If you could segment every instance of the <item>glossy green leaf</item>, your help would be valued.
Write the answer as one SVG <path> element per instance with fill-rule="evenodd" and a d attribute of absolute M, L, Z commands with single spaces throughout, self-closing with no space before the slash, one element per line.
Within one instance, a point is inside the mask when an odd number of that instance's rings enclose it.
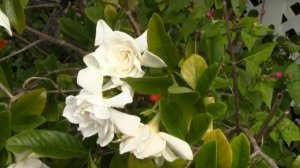
<path fill-rule="evenodd" d="M 211 117 L 207 114 L 203 113 L 204 114 L 199 114 L 193 117 L 189 130 L 187 137 L 188 142 L 193 144 L 196 143 L 201 140 L 208 130 L 212 129 L 213 123 L 213 121 Z"/>
<path fill-rule="evenodd" d="M 245 44 L 247 47 L 250 52 L 255 43 L 258 39 L 257 37 L 250 34 L 244 31 L 242 31 L 241 34 L 242 39 Z"/>
<path fill-rule="evenodd" d="M 280 124 L 278 128 L 281 134 L 284 141 L 289 145 L 291 144 L 291 142 L 295 141 L 299 141 L 300 139 L 299 129 L 297 125 L 292 121 L 286 118 L 280 123 Z"/>
<path fill-rule="evenodd" d="M 211 65 L 207 68 L 204 71 L 202 75 L 198 81 L 197 82 L 196 89 L 201 95 L 205 95 L 205 94 L 210 88 L 213 82 L 217 75 L 219 70 L 219 66 L 214 64 L 212 65 Z"/>
<path fill-rule="evenodd" d="M 295 63 L 293 63 L 286 69 L 285 74 L 288 76 L 289 80 L 294 81 L 299 81 L 300 79 L 300 65 Z"/>
<path fill-rule="evenodd" d="M 111 26 L 115 25 L 114 24 L 115 18 L 117 14 L 117 11 L 115 7 L 109 4 L 105 6 L 104 11 L 104 16 L 107 23 Z"/>
<path fill-rule="evenodd" d="M 53 127 L 52 129 L 56 131 L 58 131 L 67 133 L 69 131 L 70 127 L 70 122 L 67 120 L 65 119 L 57 122 L 56 123 Z"/>
<path fill-rule="evenodd" d="M 176 159 L 176 160 L 172 162 L 164 161 L 164 165 L 160 167 L 163 168 L 178 168 L 185 167 L 187 163 L 187 161 L 182 159 Z"/>
<path fill-rule="evenodd" d="M 211 141 L 202 145 L 200 149 L 196 155 L 195 158 L 195 168 L 218 168 L 217 165 L 217 142 L 215 141 Z"/>
<path fill-rule="evenodd" d="M 12 25 L 16 31 L 20 34 L 22 33 L 25 27 L 25 15 L 23 7 L 22 9 L 22 5 L 20 1 L 21 0 L 3 0 L 3 2 L 6 14 L 8 17 Z"/>
<path fill-rule="evenodd" d="M 95 6 L 86 8 L 85 7 L 85 11 L 84 9 L 86 15 L 88 19 L 95 23 L 97 23 L 97 22 L 99 19 L 104 17 L 104 8 L 101 6 Z"/>
<path fill-rule="evenodd" d="M 60 18 L 57 20 L 60 27 L 63 31 L 65 33 L 69 36 L 78 40 L 89 40 L 91 37 L 88 30 L 81 24 L 80 23 L 73 20 L 69 18 Z"/>
<path fill-rule="evenodd" d="M 11 136 L 11 123 L 10 112 L 7 110 L 2 110 L 4 111 L 0 111 L 0 130 L 1 134 L 0 139 L 0 152 L 2 149 L 5 145 L 6 140 Z"/>
<path fill-rule="evenodd" d="M 128 155 L 126 154 L 121 155 L 118 153 L 116 153 L 113 157 L 111 161 L 110 160 L 110 164 L 109 168 L 129 168 L 126 163 L 128 162 Z"/>
<path fill-rule="evenodd" d="M 293 100 L 294 100 L 295 104 L 300 104 L 300 90 L 299 92 L 300 88 L 300 81 L 296 81 L 298 82 L 294 82 L 287 85 L 289 95 L 290 95 Z"/>
<path fill-rule="evenodd" d="M 151 159 L 138 159 L 133 155 L 129 155 L 128 164 L 128 168 L 156 168 L 156 166 L 154 164 Z"/>
<path fill-rule="evenodd" d="M 20 132 L 26 130 L 35 128 L 41 125 L 47 121 L 41 116 L 39 115 L 23 115 L 18 117 L 13 120 L 12 121 L 12 130 L 17 131 L 15 132 Z"/>
<path fill-rule="evenodd" d="M 269 108 L 271 108 L 271 104 L 273 95 L 273 89 L 272 85 L 271 85 L 267 83 L 260 82 L 256 84 L 251 90 L 252 91 L 257 91 L 261 93 L 262 95 L 263 100 Z"/>
<path fill-rule="evenodd" d="M 227 42 L 226 36 L 218 34 L 221 33 L 222 33 L 223 30 L 225 30 L 225 28 L 221 27 L 223 25 L 215 25 L 217 26 L 208 27 L 208 29 L 205 34 L 212 37 L 207 37 L 206 42 L 206 49 L 208 60 L 208 64 L 210 65 L 214 63 L 219 63 L 222 57 L 224 56 L 225 52 L 224 46 L 228 43 Z M 214 34 L 213 36 L 209 34 Z"/>
<path fill-rule="evenodd" d="M 294 166 L 291 168 L 299 168 L 300 166 L 300 156 L 298 156 L 293 162 L 292 166 Z"/>
<path fill-rule="evenodd" d="M 47 99 L 47 91 L 44 89 L 37 89 L 26 93 L 17 99 L 15 103 L 13 105 L 12 103 L 11 109 L 12 117 L 13 119 L 23 115 L 40 115 L 43 111 L 44 110 Z"/>
<path fill-rule="evenodd" d="M 223 132 L 219 129 L 218 129 L 208 132 L 204 138 L 204 143 L 207 143 L 211 141 L 216 141 L 217 143 L 217 167 L 220 168 L 231 168 L 232 162 L 232 150 L 230 145 L 226 137 Z"/>
<path fill-rule="evenodd" d="M 250 144 L 246 136 L 243 133 L 233 139 L 231 142 L 231 146 L 233 155 L 232 159 L 232 167 L 230 168 L 248 168 L 250 163 Z"/>
<path fill-rule="evenodd" d="M 203 72 L 207 67 L 207 65 L 204 59 L 200 56 L 196 54 L 192 54 L 187 60 L 185 60 L 181 68 L 181 74 L 182 76 L 189 85 L 194 89 L 196 88 L 196 84 L 199 79 L 201 76 Z"/>
<path fill-rule="evenodd" d="M 206 108 L 208 113 L 215 119 L 217 119 L 225 115 L 225 114 L 227 110 L 227 105 L 225 103 L 219 102 L 214 103 L 208 104 Z"/>
<path fill-rule="evenodd" d="M 172 42 L 171 38 L 170 38 L 165 30 L 163 22 L 161 18 L 158 14 L 153 14 L 149 22 L 148 29 L 147 37 L 148 47 L 149 51 L 160 57 L 167 64 L 168 68 L 169 68 L 173 69 L 177 67 L 179 59 L 179 56 L 176 48 Z"/>
<path fill-rule="evenodd" d="M 127 78 L 123 78 L 122 80 L 129 84 L 136 92 L 144 94 L 154 94 L 161 93 L 167 90 L 167 89 L 172 83 L 172 79 L 168 76 L 155 77 L 145 76 L 146 77 L 138 78 L 130 78 L 132 77 Z"/>
<path fill-rule="evenodd" d="M 175 85 L 173 85 L 168 88 L 168 93 L 172 95 L 172 99 L 177 101 L 178 102 L 197 102 L 199 98 L 199 94 L 196 92 L 186 87 L 182 87 Z"/>
<path fill-rule="evenodd" d="M 263 44 L 256 48 L 251 51 L 248 55 L 249 56 L 243 59 L 245 60 L 249 60 L 258 65 L 259 65 L 263 62 L 267 60 L 271 55 L 275 46 L 275 44 L 271 43 L 265 43 L 267 44 Z"/>
<path fill-rule="evenodd" d="M 239 18 L 245 11 L 247 7 L 247 0 L 231 0 L 231 3 L 233 7 L 233 10 L 237 18 Z"/>
<path fill-rule="evenodd" d="M 246 62 L 246 72 L 251 76 L 253 80 L 260 78 L 262 69 L 259 67 L 260 66 L 256 64 L 249 60 L 244 61 Z"/>
<path fill-rule="evenodd" d="M 43 156 L 53 158 L 66 159 L 76 157 L 88 157 L 88 152 L 86 148 L 82 145 L 81 141 L 72 136 L 71 135 L 55 131 L 41 130 L 31 130 L 25 131 L 20 133 L 8 139 L 6 145 L 6 149 L 12 152 L 19 153 L 23 152 L 27 150 L 30 150 L 35 153 Z"/>

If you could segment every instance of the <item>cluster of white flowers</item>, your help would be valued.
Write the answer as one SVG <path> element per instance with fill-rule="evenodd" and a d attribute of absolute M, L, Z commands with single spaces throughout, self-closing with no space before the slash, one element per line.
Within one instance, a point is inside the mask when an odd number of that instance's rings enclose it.
<path fill-rule="evenodd" d="M 126 83 L 121 80 L 121 78 L 131 77 L 138 78 L 143 76 L 144 72 L 141 66 L 160 68 L 167 66 L 163 60 L 148 51 L 147 40 L 147 30 L 139 37 L 135 39 L 125 33 L 118 31 L 113 31 L 102 19 L 97 22 L 95 45 L 98 49 L 84 57 L 86 68 L 79 71 L 77 78 L 77 84 L 83 88 L 77 96 L 69 96 L 66 100 L 66 105 L 63 114 L 70 122 L 79 125 L 78 130 L 82 131 L 83 137 L 89 137 L 97 134 L 98 138 L 97 143 L 102 147 L 107 145 L 114 139 L 114 135 L 118 133 L 123 136 L 116 142 L 120 142 L 120 153 L 130 152 L 140 159 L 151 157 L 158 158 L 162 157 L 169 161 L 173 161 L 178 157 L 185 159 L 192 160 L 193 154 L 188 144 L 184 141 L 171 135 L 164 133 L 158 131 L 158 122 L 152 122 L 146 126 L 141 122 L 139 117 L 122 112 L 116 109 L 122 109 L 127 104 L 133 102 L 133 89 Z M 111 89 L 119 89 L 120 93 L 112 97 L 104 97 L 103 92 Z M 104 82 L 104 77 L 108 77 L 110 81 Z"/>

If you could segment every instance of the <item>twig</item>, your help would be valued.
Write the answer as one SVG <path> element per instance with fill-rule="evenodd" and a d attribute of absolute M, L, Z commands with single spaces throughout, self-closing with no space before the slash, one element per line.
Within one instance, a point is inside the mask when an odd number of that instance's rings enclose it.
<path fill-rule="evenodd" d="M 267 127 L 267 128 L 262 136 L 263 137 L 268 135 L 271 131 L 275 130 L 284 119 L 289 113 L 289 111 L 285 111 L 285 112 L 281 114 L 281 115 L 274 123 L 274 124 L 269 127 Z"/>
<path fill-rule="evenodd" d="M 40 38 L 53 43 L 61 46 L 69 48 L 75 51 L 76 51 L 82 55 L 86 55 L 87 53 L 87 52 L 78 47 L 63 40 L 58 39 L 50 36 L 34 29 L 30 27 L 26 26 L 25 29 L 30 32 L 39 36 Z"/>
<path fill-rule="evenodd" d="M 194 36 L 194 41 L 195 39 L 194 46 L 194 53 L 198 54 L 196 53 L 199 53 L 197 51 L 197 47 L 199 44 L 198 43 L 200 40 L 200 33 L 201 33 L 199 28 L 198 27 L 195 31 Z"/>
<path fill-rule="evenodd" d="M 0 62 L 10 58 L 18 54 L 23 52 L 39 43 L 44 40 L 38 40 L 34 42 L 21 49 L 14 52 L 7 56 L 0 59 Z"/>
<path fill-rule="evenodd" d="M 24 38 L 16 33 L 13 33 L 13 36 L 18 38 L 20 40 L 28 44 L 29 44 L 33 43 L 29 41 Z M 43 50 L 37 47 L 38 46 L 33 46 L 33 47 L 46 56 L 50 55 L 49 54 Z"/>
<path fill-rule="evenodd" d="M 57 7 L 60 5 L 56 3 L 51 3 L 49 4 L 42 4 L 27 6 L 25 9 L 40 8 L 48 8 Z"/>
<path fill-rule="evenodd" d="M 126 13 L 127 16 L 129 20 L 135 31 L 138 36 L 139 36 L 143 33 L 141 33 L 141 29 L 139 25 L 135 20 L 135 19 L 132 15 L 132 11 L 130 10 L 129 9 Z"/>
<path fill-rule="evenodd" d="M 12 101 L 14 97 L 4 85 L 0 82 L 0 88 Z"/>
<path fill-rule="evenodd" d="M 262 20 L 265 14 L 265 0 L 262 0 L 263 2 L 260 14 L 259 21 L 261 24 L 262 22 Z"/>
<path fill-rule="evenodd" d="M 49 93 L 54 93 L 52 94 L 61 93 L 76 93 L 80 92 L 80 89 L 77 89 L 73 90 L 50 90 L 46 92 Z"/>
<path fill-rule="evenodd" d="M 256 139 L 258 140 L 262 138 L 263 134 L 265 134 L 264 132 L 267 130 L 268 126 L 275 114 L 279 105 L 281 104 L 283 97 L 283 93 L 281 92 L 279 93 L 278 93 L 274 103 L 269 114 L 268 115 L 261 126 L 260 129 L 255 136 Z"/>
<path fill-rule="evenodd" d="M 273 168 L 278 168 L 278 167 L 275 161 L 263 152 L 259 146 L 258 145 L 255 139 L 251 134 L 249 130 L 245 128 L 240 128 L 240 130 L 242 130 L 245 134 L 249 140 L 253 149 L 253 154 L 252 152 L 251 159 L 252 159 L 257 156 L 259 156 L 264 160 Z"/>
<path fill-rule="evenodd" d="M 236 128 L 237 132 L 239 131 L 240 127 L 240 112 L 239 99 L 238 84 L 237 65 L 236 58 L 234 54 L 233 46 L 232 45 L 231 30 L 229 24 L 229 18 L 227 9 L 227 5 L 226 0 L 223 0 L 223 9 L 224 17 L 225 21 L 227 38 L 228 44 L 231 60 L 232 67 L 233 85 L 234 100 L 235 108 L 235 114 Z"/>

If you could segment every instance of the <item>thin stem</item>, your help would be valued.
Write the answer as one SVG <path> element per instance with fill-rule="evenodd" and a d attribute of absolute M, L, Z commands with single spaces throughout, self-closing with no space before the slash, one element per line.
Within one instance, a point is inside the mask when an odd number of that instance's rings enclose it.
<path fill-rule="evenodd" d="M 82 55 L 86 55 L 87 53 L 87 52 L 76 46 L 74 46 L 74 45 L 67 42 L 66 41 L 55 38 L 43 33 L 28 26 L 26 26 L 25 29 L 30 32 L 37 35 L 41 38 L 45 40 L 61 46 L 64 47 L 66 47 L 78 52 L 78 53 Z"/>
<path fill-rule="evenodd" d="M 267 130 L 268 126 L 275 114 L 279 105 L 281 104 L 283 97 L 283 93 L 281 92 L 279 93 L 278 93 L 274 103 L 269 114 L 268 115 L 261 126 L 260 129 L 255 136 L 257 140 L 261 139 L 265 131 Z"/>
<path fill-rule="evenodd" d="M 264 160 L 273 168 L 278 168 L 278 167 L 275 161 L 263 152 L 259 146 L 258 145 L 255 139 L 248 129 L 244 128 L 240 128 L 245 134 L 249 140 L 253 149 L 253 154 L 251 155 L 251 159 L 252 159 L 257 156 L 259 156 Z"/>
<path fill-rule="evenodd" d="M 0 62 L 8 59 L 14 56 L 23 52 L 32 47 L 36 45 L 42 41 L 44 40 L 38 40 L 34 42 L 21 49 L 14 52 L 7 56 L 0 59 Z"/>
<path fill-rule="evenodd" d="M 29 41 L 24 38 L 16 33 L 13 33 L 13 36 L 18 38 L 20 40 L 28 44 L 29 44 L 33 43 Z M 49 54 L 36 46 L 33 46 L 33 47 L 46 56 L 50 55 Z"/>
<path fill-rule="evenodd" d="M 12 100 L 14 97 L 4 85 L 0 82 L 0 89 Z"/>
<path fill-rule="evenodd" d="M 229 17 L 227 9 L 227 5 L 226 0 L 223 0 L 223 9 L 224 17 L 225 21 L 227 38 L 228 44 L 231 60 L 232 67 L 233 85 L 234 102 L 235 108 L 235 119 L 237 132 L 239 131 L 240 127 L 240 110 L 239 101 L 238 82 L 237 65 L 236 58 L 234 52 L 232 43 L 231 30 L 229 24 Z"/>
<path fill-rule="evenodd" d="M 132 11 L 130 10 L 129 9 L 126 13 L 127 16 L 129 20 L 135 31 L 138 36 L 139 36 L 143 33 L 141 33 L 141 29 L 139 25 L 135 20 L 135 19 L 132 15 Z"/>
<path fill-rule="evenodd" d="M 281 114 L 281 115 L 274 123 L 274 124 L 269 127 L 267 127 L 267 128 L 263 135 L 261 136 L 263 137 L 267 136 L 269 133 L 276 129 L 279 125 L 289 113 L 289 111 L 285 111 L 285 112 Z"/>

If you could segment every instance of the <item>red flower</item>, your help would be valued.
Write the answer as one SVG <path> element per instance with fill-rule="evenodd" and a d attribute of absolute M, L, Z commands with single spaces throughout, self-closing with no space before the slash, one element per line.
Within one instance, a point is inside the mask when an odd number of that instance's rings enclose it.
<path fill-rule="evenodd" d="M 0 40 L 0 49 L 2 49 L 6 46 L 7 42 L 6 40 Z"/>
<path fill-rule="evenodd" d="M 277 72 L 274 74 L 274 78 L 278 79 L 282 78 L 282 73 L 281 72 Z"/>
<path fill-rule="evenodd" d="M 213 20 L 214 18 L 214 10 L 213 9 L 209 11 L 206 13 L 208 19 Z"/>
<path fill-rule="evenodd" d="M 158 102 L 156 101 L 160 100 L 160 94 L 153 94 L 155 95 L 150 95 L 150 101 L 153 103 Z"/>

